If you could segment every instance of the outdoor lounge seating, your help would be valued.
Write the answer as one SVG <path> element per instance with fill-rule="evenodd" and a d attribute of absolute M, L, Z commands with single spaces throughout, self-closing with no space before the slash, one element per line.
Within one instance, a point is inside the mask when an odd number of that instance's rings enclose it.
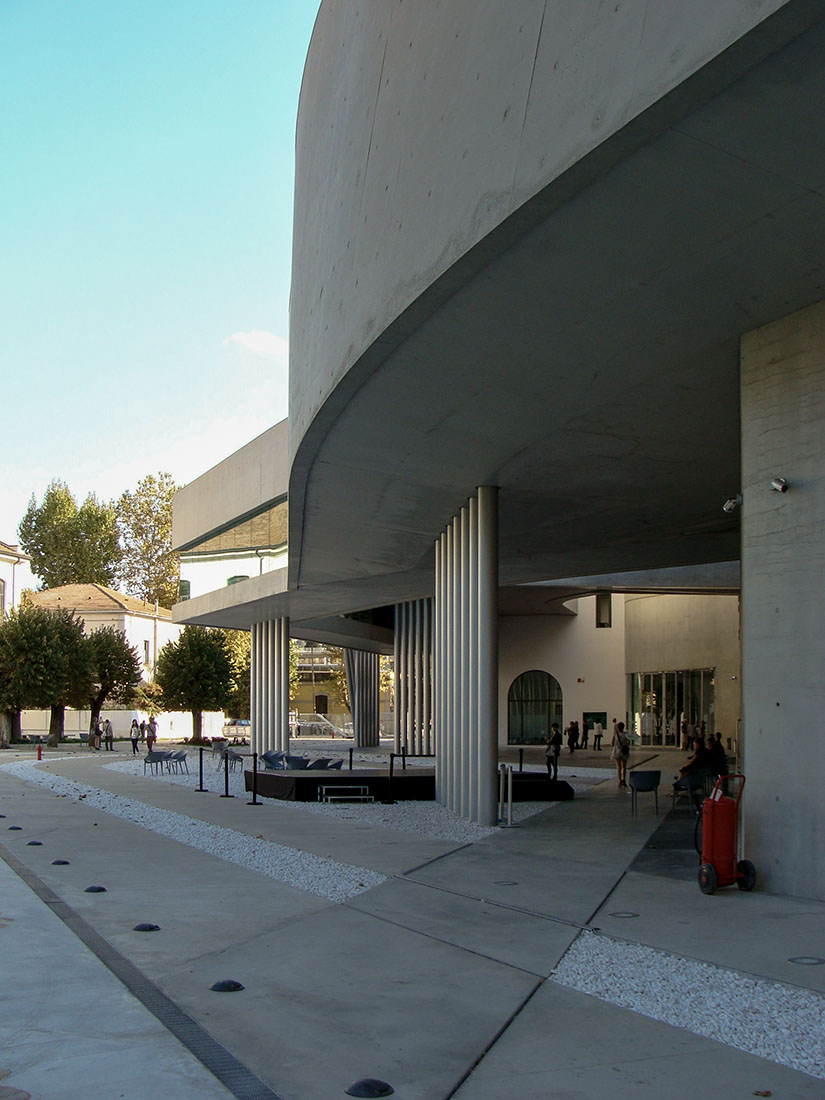
<path fill-rule="evenodd" d="M 177 772 L 181 772 L 185 771 L 188 774 L 187 754 L 185 750 L 176 751 L 171 753 L 168 760 L 168 769 Z"/>
<path fill-rule="evenodd" d="M 632 794 L 631 810 L 633 815 L 637 815 L 637 796 L 639 792 L 653 792 L 655 802 L 655 811 L 658 816 L 658 789 L 661 778 L 661 770 L 630 770 L 629 775 L 629 784 Z"/>
<path fill-rule="evenodd" d="M 169 760 L 172 755 L 171 751 L 159 751 L 155 750 L 147 753 L 143 761 L 144 776 L 148 765 L 153 774 L 163 773 L 164 767 L 168 767 Z"/>
<path fill-rule="evenodd" d="M 331 758 L 318 757 L 310 761 L 306 766 L 307 770 L 327 770 L 331 762 Z"/>
<path fill-rule="evenodd" d="M 260 754 L 265 766 L 265 770 L 282 770 L 286 767 L 284 761 L 287 754 L 283 751 L 268 751 Z"/>
<path fill-rule="evenodd" d="M 293 755 L 286 755 L 285 759 L 287 768 L 292 770 L 307 769 L 310 762 L 308 757 Z"/>

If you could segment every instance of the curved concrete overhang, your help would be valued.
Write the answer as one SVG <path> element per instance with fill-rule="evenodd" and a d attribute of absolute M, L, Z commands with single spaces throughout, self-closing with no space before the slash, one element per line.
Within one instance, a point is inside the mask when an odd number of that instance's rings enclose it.
<path fill-rule="evenodd" d="M 322 3 L 308 60 L 299 114 L 291 336 L 290 449 L 290 587 L 357 584 L 386 602 L 431 588 L 432 540 L 479 483 L 500 486 L 501 575 L 504 584 L 736 559 L 739 552 L 738 523 L 720 508 L 739 488 L 738 358 L 740 335 L 825 296 L 825 136 L 819 119 L 825 94 L 825 35 L 822 3 L 610 4 L 544 4 L 540 2 L 358 5 Z"/>

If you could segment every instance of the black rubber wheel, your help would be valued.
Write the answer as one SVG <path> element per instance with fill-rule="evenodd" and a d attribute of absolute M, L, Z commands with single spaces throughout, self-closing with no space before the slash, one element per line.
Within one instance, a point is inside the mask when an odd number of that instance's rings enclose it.
<path fill-rule="evenodd" d="M 704 863 L 700 865 L 698 877 L 700 888 L 704 894 L 710 895 L 715 892 L 718 882 L 717 874 L 713 865 L 709 863 Z"/>
<path fill-rule="evenodd" d="M 743 891 L 750 891 L 754 889 L 757 877 L 754 865 L 749 860 L 743 860 L 738 862 L 737 867 L 738 872 L 736 882 L 739 889 Z"/>
<path fill-rule="evenodd" d="M 699 814 L 696 819 L 694 831 L 694 846 L 697 854 L 701 859 L 702 849 L 703 827 L 703 815 Z"/>

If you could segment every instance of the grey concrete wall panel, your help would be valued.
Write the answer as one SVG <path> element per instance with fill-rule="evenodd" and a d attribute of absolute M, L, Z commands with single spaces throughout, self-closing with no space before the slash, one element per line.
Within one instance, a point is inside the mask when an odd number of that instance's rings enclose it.
<path fill-rule="evenodd" d="M 772 891 L 825 899 L 825 816 L 822 812 L 825 766 L 822 729 L 825 706 L 825 646 L 822 639 L 825 616 L 825 463 L 822 458 L 825 418 L 825 307 L 825 303 L 746 336 L 742 348 L 742 454 L 743 458 L 742 557 L 742 634 L 745 795 L 745 852 L 758 852 L 763 884 Z M 783 476 L 791 486 L 785 494 L 771 490 L 771 480 Z"/>
<path fill-rule="evenodd" d="M 292 330 L 290 583 L 303 585 L 416 572 L 423 582 L 433 567 L 432 538 L 479 483 L 501 487 L 501 569 L 504 583 L 727 560 L 738 554 L 738 522 L 720 515 L 720 502 L 738 489 L 738 346 L 742 332 L 825 296 L 825 140 L 818 114 L 824 97 L 822 3 L 611 4 L 323 4 L 310 51 L 299 113 Z"/>
<path fill-rule="evenodd" d="M 172 545 L 178 549 L 202 540 L 242 520 L 265 505 L 286 496 L 288 487 L 288 425 L 286 419 L 269 429 L 216 465 L 179 491 L 174 497 Z"/>

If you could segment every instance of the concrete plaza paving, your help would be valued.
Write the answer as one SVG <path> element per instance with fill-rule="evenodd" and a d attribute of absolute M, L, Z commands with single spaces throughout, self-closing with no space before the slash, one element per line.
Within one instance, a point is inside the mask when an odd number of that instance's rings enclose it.
<path fill-rule="evenodd" d="M 674 1097 L 825 1097 L 824 1081 L 561 986 L 550 975 L 583 929 L 824 994 L 825 966 L 795 966 L 789 958 L 825 954 L 825 904 L 728 889 L 706 898 L 688 873 L 646 860 L 647 844 L 660 823 L 647 797 L 633 819 L 627 794 L 610 781 L 470 846 L 327 818 L 268 803 L 263 808 L 106 769 L 112 755 L 77 752 L 65 759 L 45 753 L 42 769 L 243 833 L 381 872 L 387 881 L 343 903 L 332 903 L 0 771 L 0 937 L 3 979 L 0 995 L 0 1100 L 42 1097 L 144 1100 L 234 1096 L 253 1100 L 328 1100 L 362 1076 L 388 1080 L 401 1100 L 493 1100 L 510 1093 L 526 1098 Z M 227 977 L 243 982 L 243 992 L 216 994 L 209 985 Z M 142 920 L 159 924 L 157 933 L 134 932 Z M 0 764 L 33 754 L 13 751 L 0 756 Z M 85 893 L 91 884 L 106 885 L 106 893 Z"/>

